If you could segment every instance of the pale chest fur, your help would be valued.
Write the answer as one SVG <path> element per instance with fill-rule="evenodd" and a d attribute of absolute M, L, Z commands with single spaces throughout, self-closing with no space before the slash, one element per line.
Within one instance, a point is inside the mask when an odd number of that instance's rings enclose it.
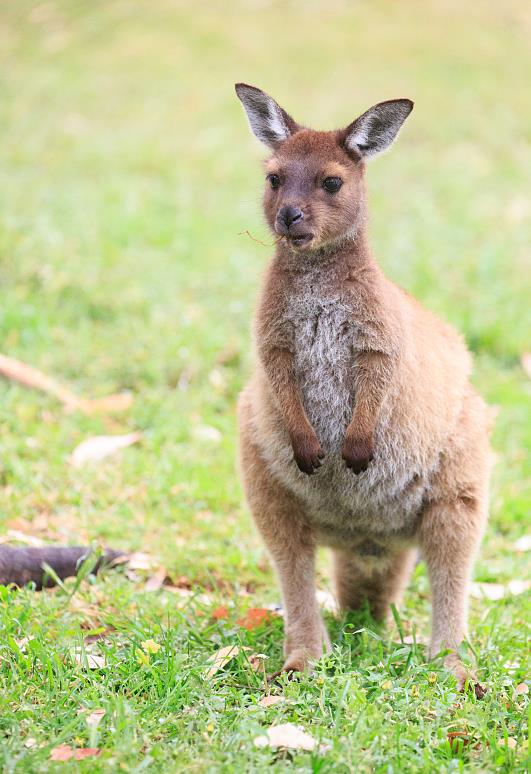
<path fill-rule="evenodd" d="M 293 326 L 294 366 L 303 405 L 325 452 L 339 451 L 353 409 L 355 393 L 353 375 L 355 359 L 356 327 L 353 320 L 352 310 L 338 294 L 332 295 L 308 292 L 297 295 L 290 306 L 290 320 Z"/>
<path fill-rule="evenodd" d="M 367 314 L 352 295 L 319 281 L 309 282 L 304 278 L 292 288 L 282 319 L 276 322 L 289 329 L 296 377 L 304 408 L 326 455 L 320 470 L 311 477 L 299 472 L 293 461 L 289 440 L 280 433 L 268 432 L 269 438 L 277 437 L 274 450 L 268 443 L 267 454 L 277 475 L 308 504 L 308 513 L 323 541 L 332 543 L 359 538 L 359 534 L 383 536 L 390 533 L 408 535 L 413 531 L 427 481 L 413 460 L 408 461 L 404 438 L 393 426 L 394 396 L 391 384 L 389 398 L 382 407 L 376 435 L 376 457 L 366 472 L 356 475 L 347 469 L 341 457 L 341 448 L 346 429 L 352 417 L 355 399 L 355 373 L 357 353 L 370 345 L 372 330 L 365 325 Z"/>

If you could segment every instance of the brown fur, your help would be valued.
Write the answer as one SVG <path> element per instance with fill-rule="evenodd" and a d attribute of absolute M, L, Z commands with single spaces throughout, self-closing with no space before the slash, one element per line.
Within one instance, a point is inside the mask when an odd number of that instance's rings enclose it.
<path fill-rule="evenodd" d="M 255 373 L 239 399 L 239 418 L 242 478 L 251 511 L 275 565 L 281 585 L 286 613 L 285 670 L 302 669 L 328 649 L 328 640 L 315 599 L 314 556 L 318 543 L 332 547 L 337 598 L 343 608 L 358 609 L 367 599 L 375 616 L 386 619 L 391 603 L 399 604 L 419 546 L 427 563 L 432 592 L 432 655 L 450 648 L 446 662 L 462 687 L 468 675 L 454 652 L 467 634 L 467 596 L 473 561 L 486 522 L 489 470 L 487 407 L 469 384 L 470 357 L 460 336 L 384 276 L 369 250 L 366 231 L 365 157 L 389 145 L 412 105 L 405 100 L 379 104 L 344 131 L 318 132 L 300 128 L 270 97 L 248 86 L 236 87 L 256 134 L 275 151 L 266 164 L 266 174 L 278 176 L 278 188 L 266 183 L 263 208 L 272 231 L 285 234 L 267 271 L 258 304 L 254 332 L 257 359 Z M 302 218 L 288 227 L 282 220 L 282 207 L 298 207 Z M 333 195 L 322 188 L 324 178 L 340 176 L 343 186 Z M 363 122 L 367 115 L 383 116 L 381 124 Z M 383 123 L 383 135 L 370 134 Z M 405 115 L 392 114 L 396 104 Z"/>

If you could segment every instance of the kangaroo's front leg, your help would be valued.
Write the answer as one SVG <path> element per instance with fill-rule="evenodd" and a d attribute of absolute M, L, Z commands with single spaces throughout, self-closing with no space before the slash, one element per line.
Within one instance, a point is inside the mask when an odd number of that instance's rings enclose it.
<path fill-rule="evenodd" d="M 297 499 L 272 477 L 258 451 L 250 439 L 246 422 L 241 421 L 241 464 L 246 495 L 255 521 L 273 560 L 280 582 L 285 612 L 285 660 L 283 669 L 290 671 L 303 671 L 311 660 L 318 659 L 328 647 L 328 638 L 321 618 L 316 599 L 314 562 L 315 546 L 312 532 L 305 521 L 303 509 Z"/>
<path fill-rule="evenodd" d="M 313 474 L 320 466 L 324 454 L 316 434 L 307 416 L 302 403 L 293 367 L 293 355 L 288 349 L 276 346 L 265 348 L 260 351 L 264 367 L 271 385 L 273 396 L 279 407 L 286 428 L 289 434 L 295 461 L 300 470 L 309 475 Z"/>
<path fill-rule="evenodd" d="M 342 448 L 342 456 L 348 468 L 352 469 L 355 474 L 366 470 L 374 455 L 374 433 L 381 405 L 388 383 L 392 366 L 391 356 L 381 352 L 375 351 L 362 351 L 356 356 L 355 375 L 355 403 L 352 418 L 347 428 Z"/>
<path fill-rule="evenodd" d="M 422 549 L 427 565 L 430 579 L 432 603 L 432 627 L 430 651 L 432 658 L 445 649 L 452 651 L 445 659 L 445 665 L 456 677 L 460 690 L 467 680 L 476 681 L 475 675 L 468 672 L 457 655 L 457 649 L 467 635 L 468 600 L 469 586 L 473 563 L 483 530 L 486 517 L 486 505 L 472 496 L 447 502 L 436 502 L 428 505 L 422 519 L 420 535 Z M 477 696 L 483 695 L 483 689 L 476 683 L 475 688 Z"/>

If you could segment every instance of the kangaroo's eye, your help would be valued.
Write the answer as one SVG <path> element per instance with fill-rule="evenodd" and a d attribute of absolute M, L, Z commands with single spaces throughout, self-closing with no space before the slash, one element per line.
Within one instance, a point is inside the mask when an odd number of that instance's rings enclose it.
<path fill-rule="evenodd" d="M 342 187 L 343 181 L 338 177 L 328 177 L 323 180 L 322 187 L 329 193 L 336 193 Z"/>
<path fill-rule="evenodd" d="M 279 188 L 281 183 L 280 178 L 278 175 L 274 174 L 267 174 L 267 179 L 270 183 L 272 189 L 275 190 Z"/>

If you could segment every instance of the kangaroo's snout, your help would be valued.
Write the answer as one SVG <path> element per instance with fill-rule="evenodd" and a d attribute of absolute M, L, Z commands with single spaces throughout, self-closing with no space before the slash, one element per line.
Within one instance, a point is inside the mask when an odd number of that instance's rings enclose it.
<path fill-rule="evenodd" d="M 276 218 L 278 226 L 282 225 L 287 229 L 286 234 L 292 225 L 298 223 L 304 219 L 304 215 L 301 209 L 295 206 L 284 206 L 279 209 Z"/>

